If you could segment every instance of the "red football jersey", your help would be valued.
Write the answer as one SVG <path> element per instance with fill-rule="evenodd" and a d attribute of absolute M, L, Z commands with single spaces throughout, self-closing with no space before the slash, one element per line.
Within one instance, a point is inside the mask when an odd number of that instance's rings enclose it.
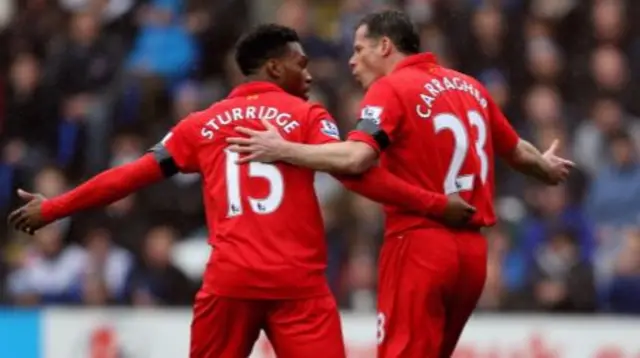
<path fill-rule="evenodd" d="M 329 293 L 325 278 L 327 258 L 324 229 L 319 206 L 314 189 L 314 170 L 281 163 L 273 164 L 253 163 L 237 165 L 238 154 L 226 150 L 227 146 L 226 138 L 239 135 L 234 128 L 238 125 L 256 129 L 264 129 L 258 118 L 270 120 L 287 140 L 310 144 L 322 144 L 339 140 L 338 129 L 332 118 L 323 107 L 309 103 L 288 94 L 274 84 L 259 82 L 240 85 L 224 100 L 201 112 L 195 113 L 180 122 L 161 143 L 169 153 L 181 172 L 200 172 L 203 177 L 203 193 L 213 252 L 205 272 L 203 290 L 224 296 L 244 298 L 304 298 Z"/>
<path fill-rule="evenodd" d="M 433 55 L 426 53 L 407 57 L 388 75 L 378 80 L 369 88 L 362 102 L 361 117 L 357 128 L 349 134 L 349 139 L 366 142 L 379 151 L 383 151 L 380 165 L 409 183 L 429 190 L 447 194 L 458 193 L 478 210 L 471 223 L 477 226 L 489 226 L 495 224 L 496 219 L 493 207 L 494 181 L 494 153 L 503 156 L 509 155 L 517 144 L 519 137 L 482 85 L 471 77 L 438 65 Z M 395 235 L 409 228 L 443 226 L 438 222 L 409 214 L 390 207 L 385 207 L 387 218 L 387 235 Z"/>

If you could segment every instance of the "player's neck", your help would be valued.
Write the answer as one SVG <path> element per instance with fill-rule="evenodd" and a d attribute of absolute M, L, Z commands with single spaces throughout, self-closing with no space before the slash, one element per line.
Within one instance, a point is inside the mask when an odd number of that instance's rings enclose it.
<path fill-rule="evenodd" d="M 279 86 L 279 84 L 274 80 L 268 76 L 261 74 L 257 74 L 255 75 L 251 75 L 246 77 L 245 79 L 245 83 L 256 82 L 266 82 L 274 84 Z"/>
<path fill-rule="evenodd" d="M 399 63 L 403 61 L 408 55 L 404 54 L 400 52 L 396 52 L 391 55 L 387 58 L 387 64 L 385 67 L 385 75 L 389 74 L 397 67 Z"/>

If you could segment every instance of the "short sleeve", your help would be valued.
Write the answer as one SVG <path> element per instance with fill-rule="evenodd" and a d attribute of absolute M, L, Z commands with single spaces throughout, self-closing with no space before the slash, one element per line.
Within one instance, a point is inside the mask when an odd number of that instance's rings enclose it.
<path fill-rule="evenodd" d="M 304 142 L 307 144 L 323 144 L 336 142 L 340 141 L 340 134 L 339 129 L 331 115 L 330 115 L 326 109 L 319 105 L 313 105 L 308 112 L 308 127 L 306 128 Z"/>
<path fill-rule="evenodd" d="M 151 150 L 166 176 L 170 176 L 179 172 L 186 173 L 193 173 L 199 171 L 197 147 L 198 139 L 193 135 L 194 121 L 194 117 L 190 116 L 180 121 L 158 144 L 156 144 Z"/>
<path fill-rule="evenodd" d="M 485 94 L 488 104 L 488 111 L 491 134 L 494 149 L 497 155 L 504 158 L 510 156 L 517 145 L 520 137 L 512 126 L 499 107 L 490 96 L 488 92 L 485 89 Z"/>
<path fill-rule="evenodd" d="M 360 117 L 355 130 L 350 132 L 348 138 L 350 140 L 365 142 L 378 151 L 384 150 L 387 146 L 395 141 L 398 136 L 399 128 L 401 124 L 402 112 L 402 105 L 399 98 L 394 90 L 388 82 L 383 79 L 375 82 L 366 93 L 361 105 Z"/>

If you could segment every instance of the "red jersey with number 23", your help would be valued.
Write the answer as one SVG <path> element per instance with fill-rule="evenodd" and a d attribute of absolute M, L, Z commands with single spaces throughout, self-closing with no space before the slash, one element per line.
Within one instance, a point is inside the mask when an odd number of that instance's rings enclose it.
<path fill-rule="evenodd" d="M 478 227 L 494 225 L 496 218 L 493 206 L 494 182 L 494 153 L 507 157 L 516 146 L 519 137 L 483 86 L 473 78 L 438 65 L 434 56 L 428 52 L 407 57 L 388 75 L 374 82 L 367 91 L 362 103 L 360 120 L 356 129 L 349 134 L 349 140 L 363 141 L 381 153 L 381 165 L 407 182 L 429 190 L 449 194 L 456 193 L 479 210 L 472 219 L 472 225 Z M 424 227 L 443 227 L 436 221 L 402 212 L 390 207 L 385 207 L 387 216 L 386 237 L 397 235 L 408 229 Z"/>
<path fill-rule="evenodd" d="M 203 193 L 211 243 L 213 250 L 204 276 L 203 291 L 229 297 L 274 299 L 303 298 L 329 294 L 324 274 L 327 260 L 324 228 L 314 188 L 314 171 L 283 163 L 270 164 L 256 163 L 237 165 L 238 154 L 226 150 L 228 137 L 237 137 L 236 125 L 263 130 L 260 117 L 272 122 L 287 140 L 311 144 L 322 144 L 339 140 L 338 129 L 332 118 L 323 107 L 309 103 L 288 94 L 274 84 L 262 82 L 252 82 L 238 87 L 224 100 L 201 112 L 195 113 L 180 122 L 161 143 L 182 172 L 201 172 L 203 179 Z"/>

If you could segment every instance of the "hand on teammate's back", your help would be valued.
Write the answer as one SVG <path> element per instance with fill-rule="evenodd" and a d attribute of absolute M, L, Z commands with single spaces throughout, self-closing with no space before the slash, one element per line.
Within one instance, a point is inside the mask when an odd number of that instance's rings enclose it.
<path fill-rule="evenodd" d="M 452 227 L 459 227 L 465 225 L 471 219 L 473 215 L 476 211 L 476 208 L 472 206 L 463 199 L 457 194 L 453 194 L 448 196 L 447 206 L 446 206 L 443 218 L 445 224 Z"/>
<path fill-rule="evenodd" d="M 23 190 L 19 189 L 17 194 L 24 200 L 28 202 L 18 209 L 14 211 L 9 215 L 8 220 L 10 226 L 19 231 L 22 231 L 28 234 L 34 234 L 34 232 L 48 224 L 48 222 L 42 217 L 42 204 L 46 199 L 43 195 L 39 194 L 30 193 Z"/>
<path fill-rule="evenodd" d="M 571 171 L 575 167 L 575 163 L 569 160 L 556 155 L 558 148 L 559 143 L 558 140 L 554 140 L 548 150 L 544 152 L 543 156 L 549 165 L 548 180 L 548 184 L 555 185 L 559 184 L 565 181 L 568 177 Z"/>
<path fill-rule="evenodd" d="M 240 164 L 254 161 L 267 163 L 279 160 L 282 156 L 282 144 L 286 144 L 286 142 L 273 124 L 266 120 L 260 119 L 266 130 L 255 130 L 240 126 L 235 127 L 236 131 L 247 136 L 247 138 L 239 137 L 231 137 L 226 139 L 230 145 L 229 150 L 245 155 L 238 160 L 237 164 Z"/>

